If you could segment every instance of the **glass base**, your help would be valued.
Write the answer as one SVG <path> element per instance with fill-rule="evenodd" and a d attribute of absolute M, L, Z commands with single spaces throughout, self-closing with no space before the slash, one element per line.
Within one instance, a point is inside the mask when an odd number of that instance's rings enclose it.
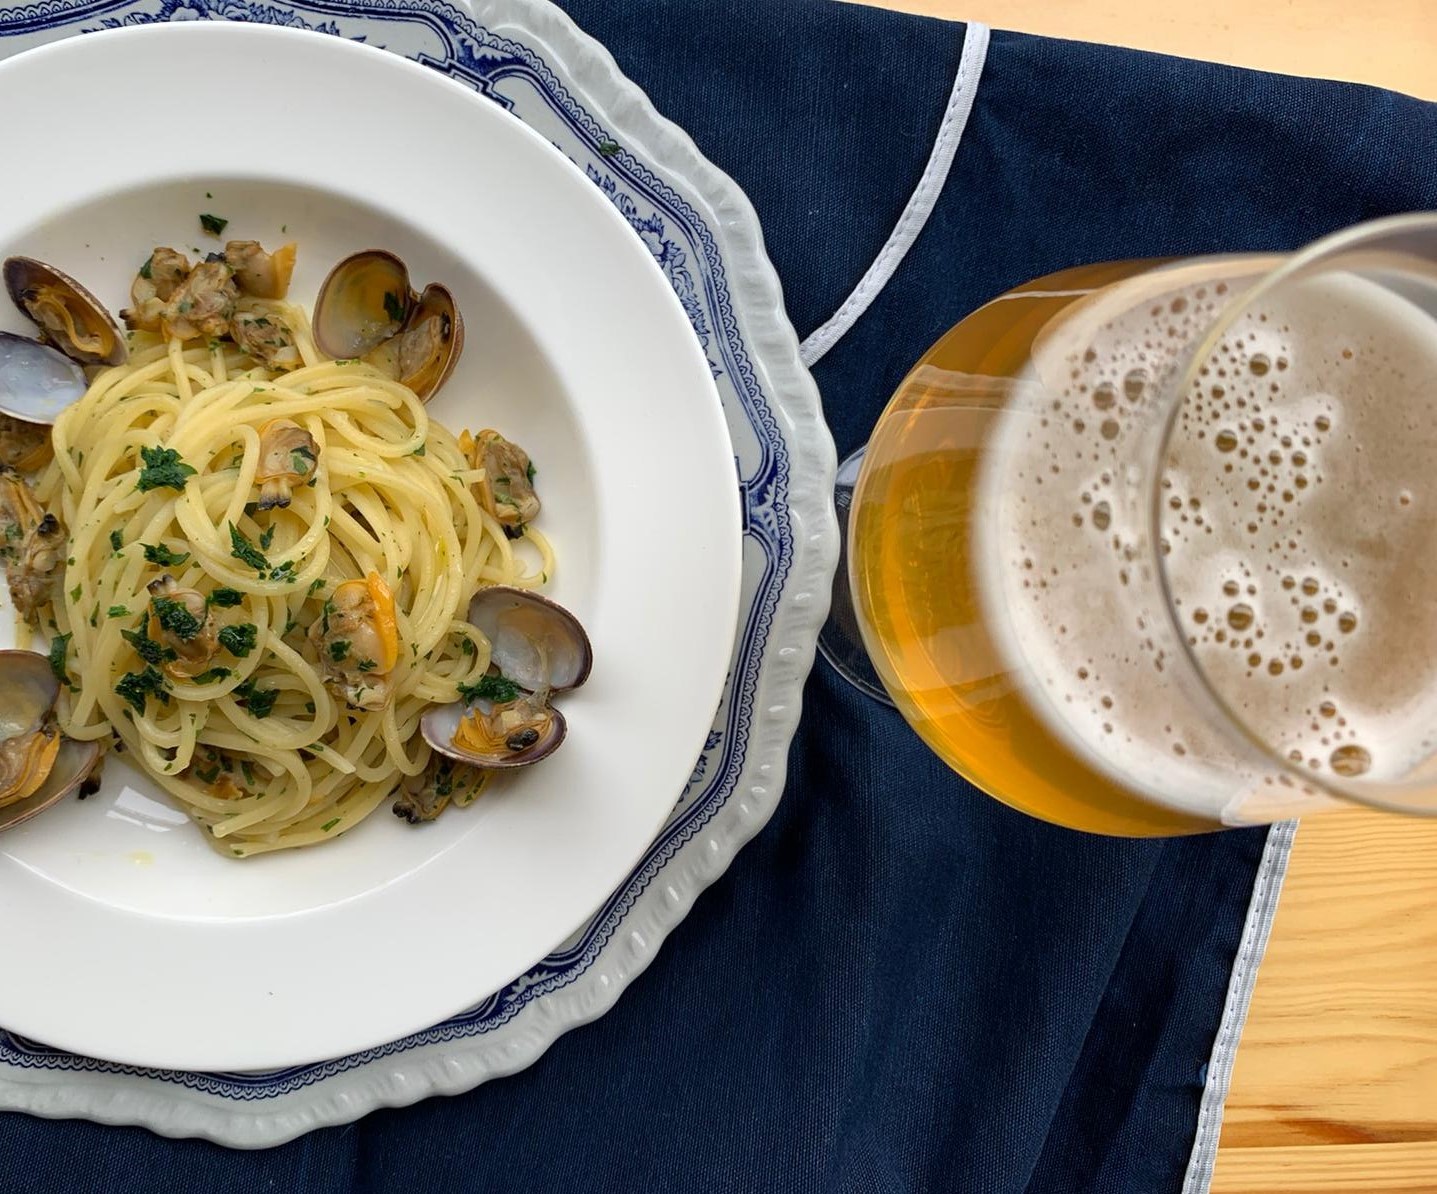
<path fill-rule="evenodd" d="M 829 617 L 819 635 L 818 648 L 825 660 L 847 681 L 870 698 L 890 707 L 894 705 L 871 662 L 858 626 L 849 575 L 848 548 L 848 520 L 854 491 L 866 449 L 861 447 L 839 464 L 835 485 L 835 505 L 840 536 L 840 557 L 834 580 Z"/>

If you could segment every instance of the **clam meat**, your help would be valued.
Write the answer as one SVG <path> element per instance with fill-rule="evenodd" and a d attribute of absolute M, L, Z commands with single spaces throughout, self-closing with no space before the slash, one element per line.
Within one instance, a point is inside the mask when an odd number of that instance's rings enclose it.
<path fill-rule="evenodd" d="M 524 526 L 536 518 L 542 508 L 533 484 L 535 471 L 531 460 L 523 448 L 489 428 L 472 437 L 466 430 L 458 443 L 474 468 L 483 470 L 483 477 L 471 487 L 481 507 L 499 522 L 509 537 L 514 538 L 522 534 Z"/>
<path fill-rule="evenodd" d="M 434 820 L 452 803 L 458 807 L 465 807 L 474 801 L 487 785 L 493 772 L 461 763 L 435 751 L 424 770 L 418 775 L 406 778 L 393 807 L 395 815 L 413 824 Z"/>
<path fill-rule="evenodd" d="M 4 559 L 7 579 L 14 604 L 24 618 L 33 622 L 41 606 L 49 600 L 54 579 L 66 555 L 66 538 L 63 526 L 55 515 L 41 510 L 24 478 L 13 468 L 0 463 L 0 558 Z"/>
<path fill-rule="evenodd" d="M 131 286 L 131 299 L 133 306 L 120 311 L 121 317 L 127 326 L 133 329 L 157 332 L 167 304 L 191 272 L 191 265 L 185 254 L 166 246 L 158 246 L 140 268 Z"/>
<path fill-rule="evenodd" d="M 395 601 L 387 582 L 373 571 L 363 580 L 343 581 L 325 603 L 322 614 L 309 628 L 308 639 L 315 652 L 323 676 L 331 691 L 353 709 L 382 710 L 392 698 L 391 673 L 398 659 L 398 636 Z"/>
<path fill-rule="evenodd" d="M 319 452 L 318 444 L 309 432 L 290 419 L 269 420 L 260 429 L 259 461 L 254 480 L 260 486 L 258 510 L 289 507 L 294 486 L 306 484 L 314 478 Z"/>
<path fill-rule="evenodd" d="M 151 598 L 147 630 L 148 637 L 159 645 L 164 654 L 163 669 L 175 678 L 192 678 L 206 671 L 220 648 L 213 614 L 204 595 L 196 590 L 181 587 L 172 575 L 166 572 L 146 585 Z"/>
<path fill-rule="evenodd" d="M 0 412 L 0 464 L 20 472 L 35 472 L 44 466 L 53 456 L 51 436 L 48 426 L 28 422 Z"/>

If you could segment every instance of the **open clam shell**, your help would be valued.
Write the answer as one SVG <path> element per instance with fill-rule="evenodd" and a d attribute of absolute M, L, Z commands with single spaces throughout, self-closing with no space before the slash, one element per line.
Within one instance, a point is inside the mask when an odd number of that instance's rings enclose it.
<path fill-rule="evenodd" d="M 550 696 L 575 689 L 587 680 L 593 661 L 590 640 L 576 617 L 564 607 L 529 590 L 495 585 L 476 594 L 469 608 L 470 621 L 491 641 L 491 666 L 522 691 L 520 698 L 499 710 L 521 710 L 525 716 L 523 735 L 507 735 L 507 728 L 493 732 L 461 734 L 461 724 L 471 712 L 479 719 L 488 719 L 496 710 L 492 703 L 481 698 L 468 706 L 461 702 L 433 707 L 421 718 L 421 733 L 434 750 L 475 767 L 503 769 L 530 765 L 552 754 L 564 740 L 568 728 L 562 713 L 550 704 Z M 482 751 L 472 745 L 481 738 L 493 739 Z"/>
<path fill-rule="evenodd" d="M 561 605 L 532 591 L 506 586 L 493 586 L 480 590 L 472 600 L 468 612 L 470 622 L 491 641 L 491 663 L 506 677 L 530 693 L 546 690 L 557 694 L 577 688 L 587 680 L 592 666 L 592 647 L 587 634 L 576 617 Z"/>
<path fill-rule="evenodd" d="M 59 684 L 46 657 L 29 651 L 0 650 L 0 831 L 28 819 L 73 791 L 88 777 L 99 759 L 99 744 L 65 739 L 53 724 L 53 708 L 59 694 Z"/>
<path fill-rule="evenodd" d="M 347 257 L 333 268 L 320 288 L 313 310 L 313 330 L 316 344 L 326 354 L 340 360 L 362 358 L 401 331 L 413 303 L 408 272 L 404 262 L 393 254 L 382 250 L 366 250 Z"/>
<path fill-rule="evenodd" d="M 32 258 L 16 256 L 6 259 L 3 265 L 4 282 L 12 300 L 65 355 L 82 364 L 121 365 L 128 357 L 127 341 L 103 304 L 75 280 L 54 267 Z"/>
<path fill-rule="evenodd" d="M 567 735 L 567 724 L 559 710 L 549 706 L 546 729 L 530 744 L 518 750 L 499 748 L 491 752 L 475 752 L 455 744 L 461 721 L 472 708 L 486 714 L 493 710 L 489 702 L 478 701 L 468 709 L 462 702 L 430 707 L 421 719 L 421 733 L 433 749 L 459 762 L 486 769 L 509 769 L 529 766 L 547 757 L 557 749 Z"/>
<path fill-rule="evenodd" d="M 461 353 L 464 336 L 463 321 L 450 291 L 440 284 L 429 284 L 420 295 L 413 290 L 405 262 L 385 250 L 366 250 L 347 257 L 333 268 L 321 288 L 314 307 L 313 329 L 317 347 L 335 359 L 364 359 L 414 390 L 421 400 L 427 401 L 451 375 Z"/>
<path fill-rule="evenodd" d="M 93 773 L 100 759 L 100 748 L 97 742 L 84 742 L 62 737 L 60 746 L 45 782 L 32 795 L 0 808 L 0 832 L 13 828 L 29 820 L 76 792 Z"/>
<path fill-rule="evenodd" d="M 63 410 L 83 396 L 87 388 L 86 376 L 76 363 L 55 349 L 27 338 L 0 331 L 0 412 L 23 422 L 47 426 L 53 424 Z"/>
<path fill-rule="evenodd" d="M 450 291 L 440 284 L 429 284 L 421 295 L 409 314 L 404 330 L 390 343 L 397 346 L 396 366 L 398 379 L 413 390 L 422 401 L 427 401 L 446 381 L 456 366 L 462 349 L 464 334 L 463 322 Z"/>

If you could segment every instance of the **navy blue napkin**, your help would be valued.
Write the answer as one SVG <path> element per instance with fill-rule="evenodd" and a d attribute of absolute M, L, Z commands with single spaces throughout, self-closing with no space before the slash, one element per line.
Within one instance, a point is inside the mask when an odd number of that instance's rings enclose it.
<path fill-rule="evenodd" d="M 559 1040 L 531 1069 L 461 1096 L 376 1115 L 257 1155 L 159 1139 L 143 1131 L 0 1116 L 0 1191 L 736 1191 L 1173 1191 L 1183 1185 L 1204 1077 L 1265 836 L 1257 830 L 1141 844 L 1084 836 L 1034 822 L 982 796 L 943 767 L 893 713 L 854 694 L 821 662 L 809 683 L 787 791 L 773 821 L 707 894 L 608 1016 Z M 880 299 L 815 370 L 841 456 L 861 443 L 905 369 L 950 324 L 1007 287 L 1070 264 L 1137 256 L 1294 247 L 1335 228 L 1384 213 L 1437 206 L 1437 107 L 1368 88 L 1282 78 L 1109 48 L 997 33 L 963 144 L 932 218 Z M 754 200 L 801 336 L 830 317 L 885 243 L 927 160 L 961 54 L 962 27 L 822 0 L 566 0 L 564 6 Z"/>

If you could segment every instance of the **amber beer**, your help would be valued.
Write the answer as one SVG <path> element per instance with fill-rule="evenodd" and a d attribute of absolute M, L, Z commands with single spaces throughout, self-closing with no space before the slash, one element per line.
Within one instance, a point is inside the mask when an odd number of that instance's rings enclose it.
<path fill-rule="evenodd" d="M 1437 554 L 1430 545 L 1437 511 L 1437 333 L 1420 307 L 1354 273 L 1301 279 L 1249 307 L 1209 343 L 1215 322 L 1276 259 L 1239 257 L 1087 266 L 1041 279 L 986 305 L 945 336 L 908 375 L 875 430 L 851 510 L 851 581 L 866 645 L 880 676 L 910 722 L 938 754 L 985 791 L 1033 815 L 1083 830 L 1145 836 L 1265 821 L 1332 803 L 1324 777 L 1397 779 L 1431 765 L 1437 715 Z"/>

